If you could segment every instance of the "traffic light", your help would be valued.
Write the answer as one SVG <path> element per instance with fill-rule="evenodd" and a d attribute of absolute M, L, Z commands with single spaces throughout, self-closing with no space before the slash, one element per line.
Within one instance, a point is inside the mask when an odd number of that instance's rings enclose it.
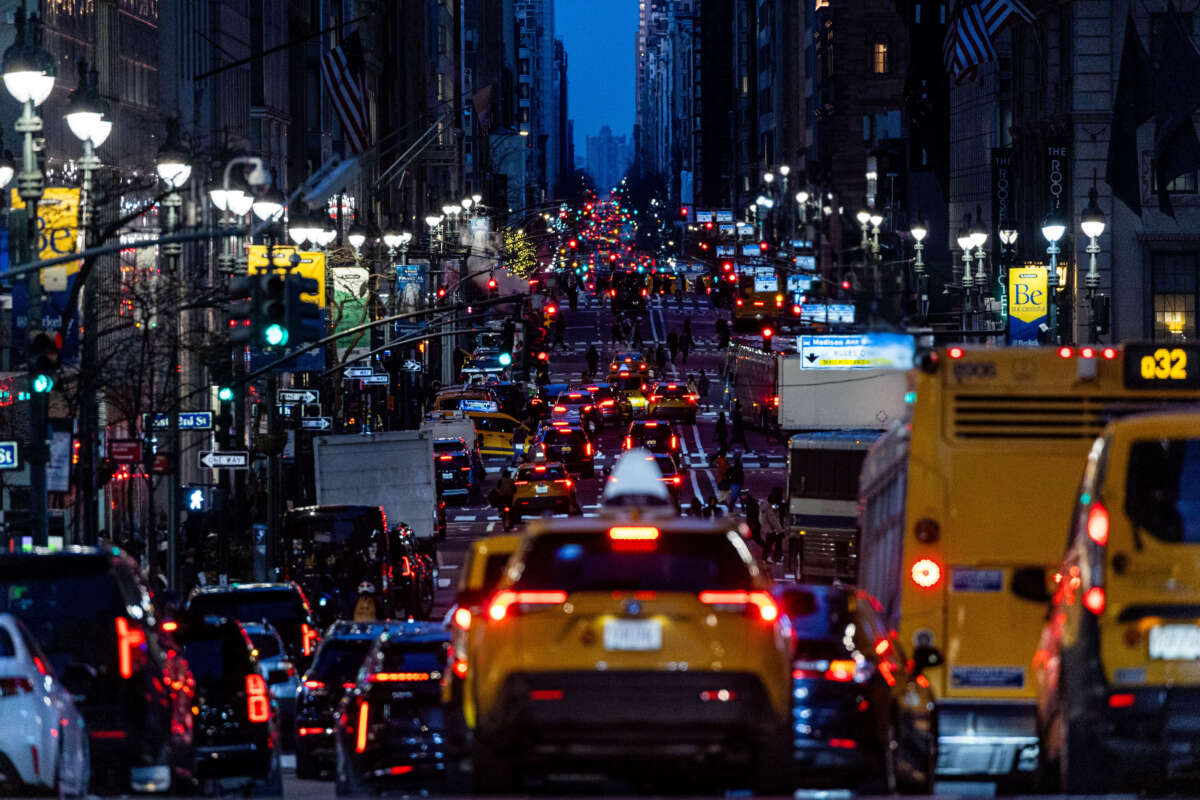
<path fill-rule="evenodd" d="M 323 337 L 325 330 L 324 312 L 317 303 L 306 301 L 301 295 L 315 295 L 319 290 L 319 284 L 315 279 L 303 277 L 299 275 L 289 275 L 286 279 L 286 328 L 295 344 L 305 344 L 318 341 Z"/>
<path fill-rule="evenodd" d="M 446 300 L 447 295 L 447 291 L 445 287 L 439 287 L 436 294 L 439 304 Z"/>
<path fill-rule="evenodd" d="M 512 363 L 512 357 L 511 353 L 507 352 L 500 352 L 498 356 L 498 361 L 501 366 L 506 367 L 510 366 Z"/>
<path fill-rule="evenodd" d="M 61 360 L 61 351 L 62 340 L 60 334 L 41 330 L 34 330 L 29 333 L 27 343 L 28 367 L 30 375 L 30 385 L 34 393 L 44 394 L 51 391 L 57 376 Z"/>
<path fill-rule="evenodd" d="M 280 272 L 259 276 L 259 288 L 258 307 L 260 344 L 266 349 L 286 346 L 289 339 L 289 331 L 287 327 L 287 285 L 286 276 Z"/>
<path fill-rule="evenodd" d="M 760 241 L 759 246 L 760 250 L 765 252 L 769 248 L 769 244 L 765 241 Z"/>
<path fill-rule="evenodd" d="M 1110 331 L 1110 298 L 1106 295 L 1096 293 L 1091 299 L 1091 323 L 1095 336 L 1107 335 Z"/>
<path fill-rule="evenodd" d="M 494 277 L 494 276 L 489 275 L 488 283 L 487 284 L 489 291 L 493 294 L 497 293 L 498 287 L 498 283 Z"/>
<path fill-rule="evenodd" d="M 772 347 L 771 343 L 774 332 L 771 327 L 767 326 L 762 328 L 762 348 L 764 352 L 772 352 Z"/>
<path fill-rule="evenodd" d="M 688 216 L 688 211 L 687 207 L 681 207 L 680 211 L 680 215 L 681 217 L 686 219 Z"/>
<path fill-rule="evenodd" d="M 726 261 L 722 263 L 722 270 L 726 272 L 730 272 L 733 270 L 733 266 L 732 262 Z"/>
<path fill-rule="evenodd" d="M 227 324 L 230 343 L 242 349 L 254 339 L 254 316 L 259 304 L 259 280 L 255 277 L 239 277 L 230 280 L 230 300 L 227 310 Z"/>
<path fill-rule="evenodd" d="M 577 239 L 573 238 L 569 240 L 568 244 L 571 249 L 576 249 L 578 245 Z"/>

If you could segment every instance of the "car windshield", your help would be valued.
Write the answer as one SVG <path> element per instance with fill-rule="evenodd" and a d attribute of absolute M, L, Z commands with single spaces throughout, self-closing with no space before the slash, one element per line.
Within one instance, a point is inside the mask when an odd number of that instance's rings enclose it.
<path fill-rule="evenodd" d="M 282 654 L 279 638 L 273 634 L 267 633 L 249 633 L 252 642 L 258 658 L 263 659 L 276 657 Z"/>
<path fill-rule="evenodd" d="M 443 643 L 426 643 L 418 644 L 398 642 L 392 642 L 384 646 L 382 670 L 386 672 L 406 672 L 429 673 L 438 672 L 445 667 L 447 645 Z"/>
<path fill-rule="evenodd" d="M 15 560 L 0 567 L 0 612 L 9 612 L 20 618 L 59 672 L 74 661 L 97 665 L 107 663 L 112 657 L 113 637 L 101 634 L 111 628 L 115 617 L 124 613 L 126 608 L 116 582 L 105 563 L 98 559 L 85 561 L 70 559 L 40 558 Z"/>
<path fill-rule="evenodd" d="M 642 386 L 642 377 L 635 375 L 628 376 L 620 375 L 614 383 L 621 389 L 626 391 L 633 390 L 640 390 Z"/>
<path fill-rule="evenodd" d="M 242 621 L 253 622 L 265 620 L 278 627 L 280 622 L 298 624 L 306 616 L 298 596 L 292 590 L 264 590 L 260 591 L 235 591 L 197 594 L 189 604 L 189 610 L 199 613 L 223 616 Z"/>
<path fill-rule="evenodd" d="M 1160 540 L 1193 544 L 1200 543 L 1200 439 L 1164 439 L 1134 442 L 1131 448 L 1126 493 L 1126 510 L 1132 522 Z"/>
<path fill-rule="evenodd" d="M 624 547 L 604 533 L 554 534 L 537 537 L 526 554 L 518 589 L 582 591 L 629 590 L 693 592 L 709 590 L 748 589 L 751 585 L 750 573 L 734 544 L 725 535 L 705 534 L 667 534 L 658 539 L 653 549 L 643 547 Z"/>
<path fill-rule="evenodd" d="M 546 465 L 522 465 L 518 471 L 517 480 L 528 481 L 549 481 L 559 479 L 563 479 L 567 477 L 564 469 L 561 464 L 550 464 Z"/>
<path fill-rule="evenodd" d="M 251 671 L 251 666 L 244 640 L 223 629 L 202 631 L 197 637 L 189 637 L 183 645 L 184 656 L 197 682 L 202 685 L 241 682 Z"/>
<path fill-rule="evenodd" d="M 581 430 L 574 429 L 550 428 L 545 433 L 545 441 L 549 444 L 561 445 L 582 444 L 586 438 Z"/>
<path fill-rule="evenodd" d="M 658 394 L 664 397 L 675 398 L 686 396 L 688 393 L 686 386 L 679 384 L 672 384 L 670 385 L 660 384 L 655 388 L 654 393 Z"/>
<path fill-rule="evenodd" d="M 313 664 L 308 673 L 309 678 L 333 684 L 345 683 L 353 680 L 369 649 L 371 641 L 367 639 L 340 639 L 325 641 L 319 649 Z"/>

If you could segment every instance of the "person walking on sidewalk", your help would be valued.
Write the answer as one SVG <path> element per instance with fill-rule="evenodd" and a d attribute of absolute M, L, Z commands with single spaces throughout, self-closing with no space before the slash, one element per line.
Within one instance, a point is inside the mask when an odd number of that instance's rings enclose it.
<path fill-rule="evenodd" d="M 497 500 L 496 507 L 500 514 L 503 528 L 506 533 L 512 526 L 512 515 L 511 510 L 515 496 L 515 485 L 508 468 L 503 468 L 495 490 Z"/>
<path fill-rule="evenodd" d="M 725 412 L 721 411 L 715 424 L 715 436 L 718 449 L 718 455 L 723 456 L 728 449 L 728 427 Z"/>
<path fill-rule="evenodd" d="M 765 543 L 762 557 L 765 562 L 782 563 L 783 547 L 786 531 L 782 521 L 780 508 L 783 500 L 783 493 L 781 487 L 777 486 L 771 489 L 765 505 L 761 511 L 761 520 Z"/>

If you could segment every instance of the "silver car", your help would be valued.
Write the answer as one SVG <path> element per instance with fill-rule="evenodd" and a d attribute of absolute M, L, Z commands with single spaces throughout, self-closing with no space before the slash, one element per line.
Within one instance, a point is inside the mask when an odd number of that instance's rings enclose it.
<path fill-rule="evenodd" d="M 261 671 L 278 708 L 284 749 L 290 751 L 294 746 L 296 705 L 300 682 L 300 676 L 288 657 L 284 643 L 273 626 L 264 621 L 259 623 L 242 623 L 249 636 Z"/>

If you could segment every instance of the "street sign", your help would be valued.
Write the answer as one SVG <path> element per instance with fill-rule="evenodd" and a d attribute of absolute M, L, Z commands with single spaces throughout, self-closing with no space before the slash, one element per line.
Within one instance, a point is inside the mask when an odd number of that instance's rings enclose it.
<path fill-rule="evenodd" d="M 373 374 L 363 378 L 361 380 L 363 384 L 372 385 L 387 385 L 390 381 L 390 376 L 386 374 Z"/>
<path fill-rule="evenodd" d="M 318 430 L 323 431 L 331 429 L 333 425 L 331 417 L 317 417 L 313 418 L 301 418 L 301 428 L 307 430 Z"/>
<path fill-rule="evenodd" d="M 210 469 L 248 469 L 249 463 L 249 451 L 199 451 L 198 458 L 200 467 Z"/>
<path fill-rule="evenodd" d="M 409 372 L 421 372 L 423 368 L 420 362 L 408 358 L 402 365 L 402 370 Z"/>
<path fill-rule="evenodd" d="M 18 442 L 14 441 L 2 441 L 0 444 L 0 470 L 14 470 L 20 468 L 20 464 Z"/>
<path fill-rule="evenodd" d="M 282 404 L 307 403 L 314 403 L 319 401 L 320 397 L 319 391 L 310 389 L 279 389 L 277 392 L 277 403 Z"/>
<path fill-rule="evenodd" d="M 912 367 L 915 348 L 913 337 L 908 335 L 883 333 L 843 336 L 799 336 L 800 367 L 805 370 L 886 369 L 908 369 Z"/>
<path fill-rule="evenodd" d="M 178 427 L 181 431 L 192 430 L 210 430 L 212 427 L 212 412 L 208 411 L 187 411 L 178 413 Z"/>
<path fill-rule="evenodd" d="M 137 440 L 109 440 L 109 453 L 110 457 L 114 462 L 121 463 L 142 463 L 142 443 Z"/>
<path fill-rule="evenodd" d="M 374 368 L 369 366 L 365 366 L 361 367 L 347 367 L 344 374 L 346 379 L 360 379 L 374 375 Z"/>

